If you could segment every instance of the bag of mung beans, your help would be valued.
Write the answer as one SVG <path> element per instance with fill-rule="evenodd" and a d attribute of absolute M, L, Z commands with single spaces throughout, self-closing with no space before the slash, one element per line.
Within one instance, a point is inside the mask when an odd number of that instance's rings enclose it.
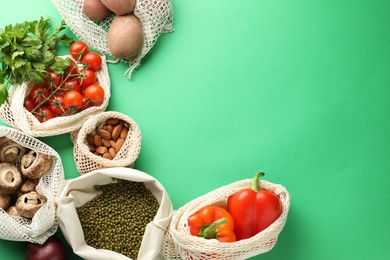
<path fill-rule="evenodd" d="M 173 210 L 172 204 L 168 195 L 163 186 L 153 177 L 135 169 L 123 167 L 101 169 L 90 172 L 68 181 L 57 200 L 59 225 L 64 236 L 76 254 L 84 259 L 104 260 L 109 259 L 130 259 L 149 260 L 161 257 L 160 252 L 163 239 L 168 228 Z"/>

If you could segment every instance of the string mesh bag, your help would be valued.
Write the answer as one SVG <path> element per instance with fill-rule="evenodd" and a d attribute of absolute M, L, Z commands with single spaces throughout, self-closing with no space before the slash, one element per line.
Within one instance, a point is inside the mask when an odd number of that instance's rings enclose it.
<path fill-rule="evenodd" d="M 158 200 L 159 207 L 153 220 L 147 224 L 143 236 L 137 259 L 144 260 L 161 259 L 160 253 L 162 242 L 171 220 L 173 209 L 171 201 L 167 192 L 161 183 L 149 174 L 131 168 L 123 167 L 115 167 L 96 170 L 80 176 L 67 182 L 57 201 L 58 208 L 59 224 L 61 230 L 65 238 L 76 254 L 84 259 L 104 260 L 111 259 L 125 260 L 131 259 L 122 254 L 106 249 L 98 249 L 87 244 L 84 236 L 83 227 L 78 216 L 77 209 L 96 197 L 100 193 L 95 188 L 96 185 L 104 185 L 112 183 L 118 180 L 124 180 L 136 182 L 143 182 L 145 186 L 154 196 Z M 129 235 L 123 242 L 128 243 L 132 240 Z M 114 221 L 116 214 L 113 213 L 111 218 L 107 221 Z M 118 227 L 116 223 L 114 226 Z"/>
<path fill-rule="evenodd" d="M 213 205 L 225 208 L 227 207 L 227 198 L 234 193 L 244 188 L 250 187 L 252 180 L 243 180 L 221 187 L 193 200 L 177 210 L 173 215 L 169 230 L 169 234 L 165 235 L 163 254 L 166 259 L 190 259 L 194 260 L 219 259 L 227 260 L 246 259 L 269 251 L 275 246 L 278 236 L 282 230 L 286 222 L 290 206 L 290 196 L 286 189 L 281 185 L 272 183 L 262 180 L 259 183 L 263 189 L 271 191 L 278 195 L 282 203 L 283 210 L 280 217 L 272 224 L 268 228 L 249 238 L 234 242 L 220 242 L 215 239 L 206 239 L 191 235 L 188 225 L 188 218 L 202 208 L 209 205 Z M 176 247 L 171 247 L 173 243 Z"/>
<path fill-rule="evenodd" d="M 6 213 L 3 209 L 0 209 L 0 239 L 15 241 L 24 241 L 42 244 L 57 231 L 58 225 L 58 221 L 55 204 L 55 199 L 58 198 L 62 188 L 64 180 L 64 174 L 61 159 L 55 150 L 39 140 L 20 131 L 6 126 L 0 126 L 0 137 L 6 137 L 11 140 L 30 150 L 34 150 L 40 153 L 46 154 L 51 156 L 53 160 L 50 170 L 44 175 L 40 179 L 36 189 L 37 192 L 46 197 L 47 201 L 35 214 L 31 220 L 23 217 L 12 217 Z M 20 159 L 14 163 L 15 165 L 20 166 Z"/>
<path fill-rule="evenodd" d="M 103 112 L 108 106 L 110 95 L 110 80 L 106 63 L 106 58 L 102 55 L 102 67 L 96 72 L 97 82 L 101 85 L 105 92 L 104 100 L 100 106 L 92 106 L 72 115 L 60 116 L 50 119 L 42 123 L 31 113 L 25 109 L 24 104 L 25 97 L 30 93 L 34 85 L 32 82 L 27 82 L 21 85 L 14 85 L 10 87 L 8 102 L 4 103 L 0 108 L 0 118 L 7 124 L 26 133 L 27 134 L 34 137 L 40 137 L 53 136 L 71 132 L 81 128 L 82 124 L 90 117 L 96 114 Z"/>
<path fill-rule="evenodd" d="M 84 174 L 97 169 L 115 167 L 132 167 L 139 155 L 141 147 L 141 133 L 140 129 L 134 120 L 128 116 L 122 113 L 114 111 L 106 111 L 92 117 L 86 121 L 80 130 L 71 133 L 71 139 L 74 144 L 74 158 L 76 166 L 80 174 Z M 127 135 L 123 144 L 113 159 L 107 159 L 90 151 L 87 139 L 87 134 L 96 133 L 96 129 L 104 125 L 109 118 L 116 118 L 128 123 L 129 127 Z"/>
<path fill-rule="evenodd" d="M 125 71 L 125 76 L 130 78 L 133 70 L 141 64 L 141 60 L 152 48 L 156 43 L 161 34 L 173 31 L 173 18 L 174 14 L 171 0 L 137 0 L 134 9 L 133 14 L 140 20 L 144 33 L 144 41 L 142 49 L 138 55 L 130 59 L 123 59 L 117 60 L 128 64 L 129 68 Z M 108 30 L 115 15 L 111 14 L 102 20 L 97 22 L 92 21 L 82 13 L 84 0 L 52 0 L 54 5 L 66 23 L 76 36 L 81 40 L 98 51 L 107 55 L 112 56 L 109 50 L 107 42 Z"/>

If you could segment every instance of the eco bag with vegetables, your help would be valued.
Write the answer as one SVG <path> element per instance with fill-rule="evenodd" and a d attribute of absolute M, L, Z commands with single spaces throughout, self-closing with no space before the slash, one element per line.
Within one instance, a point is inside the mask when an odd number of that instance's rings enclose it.
<path fill-rule="evenodd" d="M 95 52 L 89 51 L 86 45 L 83 55 L 75 55 L 72 51 L 78 42 L 72 44 L 73 40 L 63 35 L 59 37 L 59 33 L 64 29 L 63 21 L 50 36 L 50 24 L 48 19 L 41 18 L 40 20 L 10 25 L 0 32 L 0 60 L 1 64 L 0 77 L 1 86 L 0 91 L 0 118 L 6 123 L 34 137 L 51 136 L 70 132 L 79 129 L 85 120 L 91 116 L 104 111 L 108 105 L 110 94 L 110 81 L 105 58 Z M 57 56 L 55 46 L 60 42 L 70 45 L 69 55 Z M 8 91 L 8 84 L 11 85 Z"/>
<path fill-rule="evenodd" d="M 169 230 L 164 239 L 162 253 L 166 259 L 222 259 L 246 259 L 256 255 L 264 253 L 270 250 L 275 246 L 278 237 L 286 222 L 290 204 L 290 195 L 283 186 L 258 179 L 263 174 L 259 173 L 251 180 L 242 180 L 219 188 L 193 200 L 176 211 L 173 215 Z"/>
<path fill-rule="evenodd" d="M 77 37 L 100 52 L 116 58 L 121 61 L 129 64 L 129 69 L 125 72 L 125 76 L 130 77 L 134 69 L 140 65 L 142 59 L 151 49 L 156 43 L 161 34 L 173 31 L 173 9 L 171 0 L 119 0 L 115 1 L 111 0 L 51 0 L 67 24 Z"/>
<path fill-rule="evenodd" d="M 173 209 L 169 196 L 162 185 L 153 177 L 135 169 L 120 167 L 102 169 L 90 172 L 67 182 L 57 201 L 58 208 L 59 224 L 62 232 L 75 253 L 85 259 L 134 259 L 145 260 L 156 259 L 159 254 L 164 236 L 169 225 Z"/>
<path fill-rule="evenodd" d="M 90 118 L 86 121 L 80 130 L 71 133 L 71 139 L 74 144 L 74 159 L 78 170 L 81 175 L 97 169 L 115 167 L 123 166 L 121 167 L 133 166 L 140 152 L 141 146 L 141 132 L 135 121 L 128 116 L 122 113 L 114 111 L 106 111 Z"/>
<path fill-rule="evenodd" d="M 64 177 L 63 169 L 60 157 L 52 148 L 40 141 L 23 133 L 18 130 L 4 126 L 0 126 L 0 235 L 1 239 L 16 241 L 25 241 L 42 244 L 51 236 L 55 233 L 58 227 L 58 222 L 55 204 L 55 200 L 59 195 L 63 185 Z"/>

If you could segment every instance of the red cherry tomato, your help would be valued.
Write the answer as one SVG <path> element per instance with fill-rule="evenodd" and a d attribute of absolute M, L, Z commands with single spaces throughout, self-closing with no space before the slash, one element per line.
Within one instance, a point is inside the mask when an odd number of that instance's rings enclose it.
<path fill-rule="evenodd" d="M 42 123 L 47 121 L 55 117 L 55 115 L 53 111 L 47 106 L 42 106 L 36 111 L 35 115 L 38 120 Z"/>
<path fill-rule="evenodd" d="M 67 92 L 71 90 L 75 90 L 79 92 L 81 92 L 81 83 L 79 79 L 71 78 L 69 78 L 69 79 L 65 81 L 61 87 L 61 90 L 65 92 Z"/>
<path fill-rule="evenodd" d="M 47 86 L 45 85 L 38 85 L 34 86 L 30 94 L 30 96 L 35 103 L 38 104 L 45 102 L 46 99 L 50 96 L 50 92 Z"/>
<path fill-rule="evenodd" d="M 57 75 L 53 70 L 48 70 L 49 75 L 48 76 L 48 77 L 44 79 L 44 82 L 50 86 L 53 86 L 55 88 L 61 85 L 62 80 L 61 76 Z"/>
<path fill-rule="evenodd" d="M 28 96 L 27 96 L 24 102 L 24 106 L 27 110 L 31 112 L 36 106 L 36 104 L 32 98 Z"/>
<path fill-rule="evenodd" d="M 77 41 L 71 45 L 69 49 L 70 55 L 74 60 L 79 61 L 83 58 L 85 54 L 89 52 L 88 46 L 83 42 Z"/>
<path fill-rule="evenodd" d="M 50 100 L 50 105 L 49 103 L 50 109 L 54 112 L 55 116 L 64 114 L 67 110 L 64 106 L 63 102 L 64 96 L 60 94 L 55 94 Z"/>
<path fill-rule="evenodd" d="M 92 69 L 84 69 L 82 70 L 81 71 L 81 86 L 85 88 L 92 84 L 96 83 L 97 79 L 96 74 Z"/>
<path fill-rule="evenodd" d="M 67 74 L 72 75 L 78 75 L 79 72 L 76 65 L 77 65 L 73 60 L 71 64 L 67 69 Z"/>
<path fill-rule="evenodd" d="M 102 59 L 100 55 L 98 53 L 94 52 L 87 52 L 89 53 L 85 54 L 81 62 L 83 63 L 81 64 L 88 65 L 86 66 L 94 71 L 96 71 L 101 68 L 102 63 Z"/>
<path fill-rule="evenodd" d="M 92 84 L 85 89 L 84 94 L 85 98 L 90 101 L 90 103 L 97 106 L 103 103 L 105 93 L 103 88 L 98 84 Z"/>
<path fill-rule="evenodd" d="M 63 99 L 63 103 L 65 107 L 70 108 L 76 108 L 74 109 L 79 110 L 84 106 L 83 97 L 78 91 L 74 90 L 70 90 L 64 95 Z"/>

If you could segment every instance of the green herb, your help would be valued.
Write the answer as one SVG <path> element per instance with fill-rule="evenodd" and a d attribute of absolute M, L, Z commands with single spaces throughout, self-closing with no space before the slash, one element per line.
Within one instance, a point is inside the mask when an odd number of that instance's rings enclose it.
<path fill-rule="evenodd" d="M 57 43 L 62 43 L 69 46 L 74 40 L 64 35 L 58 35 L 66 27 L 63 20 L 50 36 L 50 24 L 49 20 L 42 17 L 39 20 L 19 23 L 14 25 L 9 25 L 0 31 L 0 106 L 8 99 L 8 84 L 20 84 L 31 80 L 37 83 L 41 83 L 51 75 L 46 71 L 49 69 L 53 70 L 57 74 L 63 74 L 67 68 L 71 63 L 71 59 L 63 59 L 56 55 L 56 47 Z"/>

